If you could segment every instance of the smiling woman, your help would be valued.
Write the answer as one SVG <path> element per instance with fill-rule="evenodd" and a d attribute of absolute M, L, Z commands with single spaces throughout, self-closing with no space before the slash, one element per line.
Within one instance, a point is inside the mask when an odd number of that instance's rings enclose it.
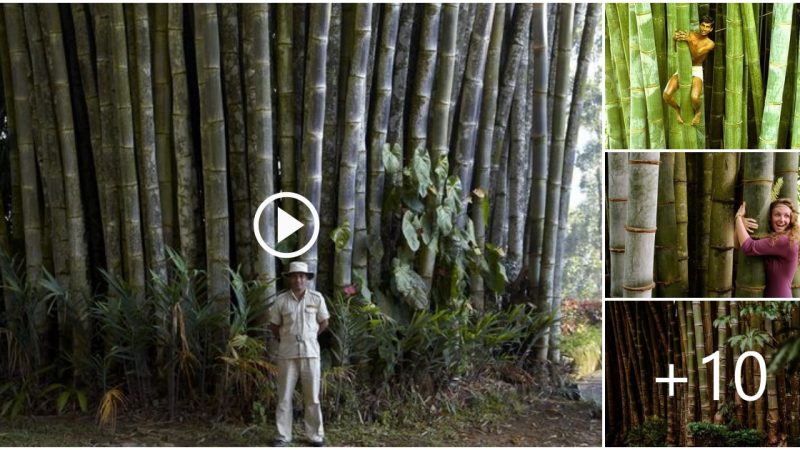
<path fill-rule="evenodd" d="M 749 236 L 757 226 L 756 220 L 745 218 L 746 210 L 746 203 L 741 204 L 735 218 L 736 247 L 740 246 L 745 254 L 749 256 L 763 256 L 766 273 L 766 286 L 764 292 L 764 297 L 773 298 L 787 298 L 792 297 L 791 287 L 793 277 L 796 271 L 798 263 L 798 243 L 800 243 L 800 226 L 798 226 L 797 214 L 790 199 L 782 198 L 771 202 L 769 209 L 769 224 L 770 234 L 762 239 L 754 239 Z"/>

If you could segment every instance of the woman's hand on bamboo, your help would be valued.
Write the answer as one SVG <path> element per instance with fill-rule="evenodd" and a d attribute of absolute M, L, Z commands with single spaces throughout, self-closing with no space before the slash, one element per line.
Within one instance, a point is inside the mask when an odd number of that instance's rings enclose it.
<path fill-rule="evenodd" d="M 737 220 L 741 218 L 742 222 L 748 233 L 748 234 L 752 234 L 758 227 L 758 222 L 754 219 L 745 217 L 746 213 L 746 204 L 744 201 L 739 208 L 735 216 Z"/>

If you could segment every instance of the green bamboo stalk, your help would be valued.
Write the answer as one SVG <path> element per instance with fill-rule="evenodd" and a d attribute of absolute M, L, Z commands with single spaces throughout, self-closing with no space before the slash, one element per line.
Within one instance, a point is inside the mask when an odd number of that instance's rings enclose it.
<path fill-rule="evenodd" d="M 432 92 L 434 83 L 441 8 L 441 4 L 429 4 L 425 6 L 420 41 L 420 45 L 414 91 L 412 97 L 408 118 L 409 124 L 409 146 L 405 153 L 411 155 L 415 153 L 418 148 L 427 149 L 427 128 Z"/>
<path fill-rule="evenodd" d="M 300 190 L 318 211 L 321 207 L 323 142 L 326 98 L 327 92 L 326 67 L 327 61 L 327 49 L 331 10 L 330 5 L 321 4 L 319 5 L 310 5 L 309 41 L 304 85 L 305 89 L 302 152 L 304 154 Z M 300 245 L 305 245 L 310 239 L 315 225 L 309 208 L 301 207 L 299 211 L 301 220 L 305 226 L 301 232 Z M 310 272 L 317 274 L 318 269 L 318 254 L 316 244 L 303 255 L 303 260 L 308 263 Z"/>
<path fill-rule="evenodd" d="M 382 24 L 376 72 L 374 113 L 370 116 L 369 151 L 370 158 L 369 165 L 369 177 L 370 181 L 368 211 L 368 240 L 370 244 L 370 255 L 368 272 L 369 276 L 369 284 L 371 289 L 379 289 L 381 280 L 381 261 L 383 253 L 379 250 L 383 248 L 381 231 L 383 211 L 382 206 L 382 201 L 384 197 L 384 175 L 383 154 L 384 146 L 387 142 L 387 130 L 389 123 L 389 119 L 392 91 L 392 71 L 394 64 L 401 8 L 401 4 L 390 4 L 384 6 L 382 13 Z"/>
<path fill-rule="evenodd" d="M 478 127 L 477 145 L 475 153 L 475 183 L 478 201 L 472 206 L 471 215 L 475 228 L 476 240 L 483 250 L 487 239 L 488 218 L 483 211 L 488 210 L 491 164 L 491 151 L 497 102 L 501 53 L 505 15 L 505 5 L 499 3 L 495 8 L 484 71 L 484 85 L 480 107 L 480 121 Z M 533 15 L 539 14 L 540 28 L 533 27 L 532 32 L 535 45 L 535 52 L 545 52 L 546 48 L 544 5 L 534 5 Z M 482 276 L 472 276 L 471 281 L 471 304 L 478 310 L 484 310 L 483 281 Z M 541 107 L 546 108 L 546 92 L 540 93 L 534 92 L 531 101 L 538 100 Z M 537 126 L 545 128 L 546 117 L 542 114 L 532 125 L 535 131 Z M 460 161 L 467 162 L 466 157 L 460 157 L 457 152 L 455 170 L 463 170 L 464 166 L 459 165 Z M 545 71 L 546 76 L 546 67 L 542 67 Z"/>
<path fill-rule="evenodd" d="M 710 153 L 704 153 L 701 155 L 702 161 L 702 195 L 699 224 L 700 237 L 699 242 L 699 253 L 698 262 L 696 268 L 698 272 L 696 285 L 701 297 L 708 297 L 708 283 L 710 248 L 712 200 L 714 186 L 713 182 L 714 154 Z"/>
<path fill-rule="evenodd" d="M 668 58 L 667 62 L 668 68 L 668 76 L 670 77 L 678 71 L 678 63 L 677 46 L 672 41 L 672 37 L 677 29 L 676 8 L 676 4 L 669 2 L 666 6 L 667 10 L 667 40 L 668 44 L 667 52 Z M 666 116 L 669 133 L 668 143 L 670 148 L 681 149 L 685 148 L 683 130 L 681 126 L 675 118 L 674 114 L 670 113 Z"/>
<path fill-rule="evenodd" d="M 621 130 L 624 137 L 625 144 L 627 144 L 630 131 L 630 75 L 629 66 L 627 61 L 629 57 L 626 47 L 628 43 L 627 38 L 623 39 L 619 17 L 617 10 L 614 4 L 609 4 L 606 4 L 606 25 L 608 40 L 610 45 L 606 47 L 606 53 L 611 55 L 611 59 L 613 62 L 617 91 L 622 113 Z M 608 134 L 618 135 L 614 131 Z M 614 125 L 610 120 L 609 126 Z"/>
<path fill-rule="evenodd" d="M 755 26 L 756 22 L 753 8 L 746 4 L 742 4 L 740 9 L 741 13 L 742 27 L 743 37 L 750 79 L 751 94 L 753 101 L 753 106 L 755 117 L 756 133 L 761 135 L 762 117 L 765 105 L 764 100 L 764 96 L 759 49 L 759 36 Z"/>
<path fill-rule="evenodd" d="M 704 340 L 705 334 L 703 324 L 703 318 L 700 301 L 692 301 L 692 307 L 693 325 L 694 330 L 695 344 L 695 350 L 698 378 L 698 387 L 700 399 L 701 419 L 705 422 L 710 422 L 711 418 L 711 404 L 709 399 L 708 386 L 708 381 L 706 365 L 702 361 L 706 355 Z"/>
<path fill-rule="evenodd" d="M 175 248 L 178 241 L 176 232 L 177 222 L 177 211 L 175 201 L 175 185 L 173 175 L 175 171 L 175 165 L 172 155 L 172 126 L 170 114 L 172 93 L 170 81 L 169 42 L 168 31 L 168 7 L 165 3 L 153 6 L 154 27 L 153 40 L 153 74 L 155 137 L 156 154 L 162 217 L 164 243 L 171 248 Z"/>
<path fill-rule="evenodd" d="M 713 183 L 710 234 L 709 239 L 710 249 L 707 282 L 707 292 L 709 297 L 731 297 L 732 287 L 734 232 L 732 218 L 734 212 L 735 190 L 737 167 L 737 158 L 735 153 L 714 153 L 713 158 Z"/>
<path fill-rule="evenodd" d="M 63 171 L 63 187 L 65 191 L 69 247 L 70 294 L 68 307 L 73 337 L 73 351 L 74 373 L 77 378 L 83 376 L 89 367 L 91 324 L 89 320 L 89 299 L 91 290 L 87 265 L 88 250 L 82 200 L 80 192 L 80 183 L 76 143 L 66 58 L 63 49 L 63 35 L 61 28 L 60 16 L 57 5 L 39 6 L 40 23 L 47 32 L 44 38 L 45 48 L 50 74 L 55 115 L 58 125 L 58 133 Z"/>
<path fill-rule="evenodd" d="M 776 3 L 773 10 L 773 25 L 770 46 L 771 47 L 765 104 L 759 138 L 759 149 L 773 149 L 777 147 L 786 70 L 792 26 L 793 4 Z M 758 112 L 755 118 L 758 124 Z"/>
<path fill-rule="evenodd" d="M 216 312 L 222 316 L 214 332 L 214 342 L 221 343 L 225 338 L 226 324 L 229 319 L 230 295 L 230 288 L 227 271 L 230 266 L 229 243 L 229 222 L 225 130 L 220 53 L 219 30 L 216 8 L 214 5 L 195 5 L 195 43 L 197 50 L 198 87 L 200 98 L 199 118 L 201 125 L 201 140 L 205 220 L 206 228 L 206 265 L 208 273 L 208 297 Z"/>
<path fill-rule="evenodd" d="M 451 109 L 450 103 L 452 94 L 457 47 L 458 27 L 458 6 L 453 4 L 445 4 L 441 13 L 441 24 L 436 81 L 432 103 L 429 151 L 432 167 L 443 167 L 449 170 L 448 154 L 449 150 L 449 116 Z M 438 231 L 434 233 L 437 239 L 431 239 L 428 245 L 423 245 L 420 257 L 420 266 L 419 273 L 429 286 L 431 286 L 438 247 Z M 439 193 L 443 192 L 445 179 L 434 180 L 435 192 L 429 191 L 426 200 L 427 207 L 430 212 L 440 206 L 440 200 L 436 201 Z M 461 186 L 465 190 L 469 190 L 469 186 Z M 461 152 L 462 154 L 471 152 Z"/>
<path fill-rule="evenodd" d="M 146 5 L 142 3 L 134 6 L 134 29 L 136 53 L 136 68 L 134 77 L 138 96 L 136 100 L 137 117 L 139 121 L 137 140 L 137 152 L 138 175 L 141 185 L 141 201 L 143 210 L 145 255 L 148 269 L 156 276 L 166 279 L 166 259 L 163 236 L 161 206 L 156 158 L 156 150 L 153 95 L 149 16 Z"/>
<path fill-rule="evenodd" d="M 250 185 L 251 212 L 256 210 L 264 200 L 273 194 L 275 190 L 274 165 L 275 167 L 272 94 L 272 77 L 260 75 L 271 73 L 269 14 L 269 6 L 262 4 L 245 4 L 243 8 L 242 40 L 244 61 L 244 80 L 246 96 L 247 162 Z M 264 295 L 268 299 L 276 293 L 277 268 L 275 258 L 268 254 L 259 246 L 252 246 L 253 271 L 255 279 L 269 284 Z M 261 220 L 260 227 L 261 234 L 266 243 L 274 248 L 275 242 L 275 229 L 273 220 L 264 220 L 264 217 L 274 217 L 275 209 L 267 206 Z M 259 323 L 266 323 L 267 317 L 259 318 Z"/>
<path fill-rule="evenodd" d="M 556 73 L 557 77 L 554 106 L 554 115 L 551 133 L 553 145 L 550 149 L 546 206 L 543 238 L 541 270 L 539 278 L 539 285 L 538 298 L 553 306 L 555 258 L 557 239 L 558 218 L 560 203 L 561 178 L 563 173 L 564 145 L 566 137 L 567 117 L 567 99 L 570 89 L 569 79 L 572 42 L 570 38 L 572 33 L 573 5 L 561 4 L 559 11 L 559 26 L 558 51 L 556 61 L 557 69 Z"/>
<path fill-rule="evenodd" d="M 280 182 L 281 190 L 285 192 L 293 192 L 300 188 L 297 179 L 298 168 L 295 159 L 295 124 L 297 120 L 295 109 L 296 100 L 295 93 L 295 68 L 293 64 L 293 27 L 292 14 L 294 5 L 286 3 L 277 5 L 276 12 L 275 64 L 277 97 L 277 136 L 278 152 L 281 165 Z M 285 211 L 293 216 L 297 214 L 296 204 L 293 202 L 286 205 Z"/>
<path fill-rule="evenodd" d="M 231 189 L 231 206 L 236 267 L 240 268 L 241 274 L 246 280 L 252 277 L 252 261 L 251 257 L 252 247 L 258 245 L 253 238 L 252 225 L 253 214 L 250 205 L 247 165 L 245 113 L 241 69 L 240 30 L 238 17 L 240 12 L 237 4 L 220 4 L 218 8 L 220 27 L 220 38 L 226 126 L 226 141 L 228 148 L 229 180 Z M 288 203 L 287 210 L 291 209 L 294 203 Z"/>
<path fill-rule="evenodd" d="M 744 189 L 743 200 L 746 204 L 748 217 L 756 219 L 758 223 L 758 230 L 752 235 L 756 238 L 767 236 L 769 227 L 769 211 L 770 197 L 774 173 L 774 157 L 772 153 L 751 152 L 743 154 L 743 177 Z M 765 270 L 761 258 L 756 256 L 748 256 L 740 251 L 738 262 L 738 269 L 736 283 L 736 297 L 762 297 L 765 285 Z"/>
<path fill-rule="evenodd" d="M 11 71 L 12 83 L 8 88 L 13 95 L 14 113 L 17 120 L 15 129 L 18 147 L 22 202 L 22 223 L 25 245 L 25 262 L 27 282 L 34 287 L 38 284 L 43 264 L 43 247 L 42 218 L 40 213 L 39 190 L 33 134 L 33 113 L 31 105 L 33 101 L 33 87 L 27 75 L 31 72 L 21 6 L 17 4 L 5 4 L 4 10 L 9 52 L 9 61 L 14 70 Z M 33 317 L 33 325 L 39 338 L 39 342 L 33 342 L 34 345 L 43 344 L 46 337 L 47 325 L 47 311 L 45 302 L 39 302 Z M 39 362 L 41 354 L 36 350 L 33 356 Z"/>
<path fill-rule="evenodd" d="M 625 242 L 626 236 L 625 225 L 628 195 L 628 156 L 624 153 L 607 153 L 608 169 L 608 197 L 607 202 L 609 239 L 610 265 L 611 278 L 610 289 L 611 297 L 622 297 L 624 293 L 623 284 L 625 253 Z"/>
<path fill-rule="evenodd" d="M 650 5 L 646 3 L 635 3 L 635 11 L 640 53 L 640 62 L 643 79 L 643 85 L 647 108 L 647 123 L 650 149 L 666 149 L 666 140 L 664 132 L 664 124 L 661 91 L 661 81 L 658 75 L 660 69 L 656 51 L 656 40 L 654 34 L 653 16 L 650 9 Z"/>
<path fill-rule="evenodd" d="M 727 32 L 726 36 L 725 101 L 724 133 L 723 142 L 724 148 L 735 149 L 741 148 L 747 142 L 742 140 L 743 127 L 744 119 L 743 96 L 743 78 L 742 67 L 744 56 L 742 48 L 742 37 L 740 11 L 739 4 L 727 4 L 728 12 L 726 19 Z"/>
<path fill-rule="evenodd" d="M 688 47 L 688 43 L 682 42 L 677 42 L 679 86 L 679 102 L 681 109 L 681 113 L 684 123 L 682 127 L 683 131 L 685 148 L 690 149 L 698 148 L 696 136 L 694 128 L 691 124 L 694 114 L 691 98 L 691 93 L 693 80 L 691 56 Z M 690 7 L 689 3 L 678 3 L 675 8 L 676 12 L 677 28 L 680 30 L 690 30 L 690 25 L 689 21 Z"/>
<path fill-rule="evenodd" d="M 724 9 L 722 5 L 716 6 L 715 31 L 715 47 L 713 55 L 713 83 L 710 95 L 711 99 L 709 130 L 708 148 L 722 148 L 723 144 L 722 138 L 725 97 L 725 71 L 726 45 L 724 35 L 721 30 L 723 22 L 725 23 Z"/>
<path fill-rule="evenodd" d="M 678 296 L 683 297 L 688 297 L 689 273 L 688 218 L 687 180 L 686 157 L 685 152 L 676 152 L 674 159 L 674 168 L 673 173 L 674 181 L 675 211 L 677 230 L 677 240 L 676 251 L 680 283 Z"/>
<path fill-rule="evenodd" d="M 356 228 L 356 175 L 358 168 L 358 156 L 359 148 L 364 146 L 365 100 L 364 96 L 367 59 L 371 34 L 371 6 L 359 6 L 356 11 L 355 30 L 356 34 L 353 52 L 354 56 L 348 77 L 347 100 L 345 115 L 347 124 L 343 142 L 343 151 L 340 168 L 338 220 L 340 227 L 349 224 L 351 230 Z M 356 268 L 354 241 L 354 233 L 351 233 L 345 246 L 336 255 L 336 262 L 334 270 L 334 283 L 338 289 L 354 283 L 353 273 Z"/>
<path fill-rule="evenodd" d="M 657 197 L 659 154 L 654 152 L 635 152 L 630 154 L 628 186 L 629 192 L 627 205 L 624 274 L 624 297 L 650 298 L 652 289 L 656 286 L 653 282 L 653 267 L 655 244 Z"/>
<path fill-rule="evenodd" d="M 171 80 L 173 89 L 171 118 L 172 124 L 174 155 L 176 166 L 176 198 L 177 202 L 179 251 L 189 268 L 199 268 L 201 264 L 202 245 L 199 241 L 199 236 L 202 232 L 201 222 L 196 213 L 199 209 L 198 183 L 193 155 L 193 147 L 191 127 L 191 114 L 189 100 L 189 92 L 184 49 L 182 44 L 184 27 L 183 20 L 183 9 L 181 5 L 171 4 L 168 8 L 168 26 Z"/>
<path fill-rule="evenodd" d="M 645 149 L 649 148 L 648 141 L 648 128 L 647 105 L 644 87 L 643 71 L 641 63 L 641 53 L 639 47 L 638 29 L 636 26 L 636 17 L 633 4 L 631 4 L 629 13 L 626 16 L 629 22 L 630 28 L 630 87 L 631 103 L 628 148 L 633 149 Z"/>
<path fill-rule="evenodd" d="M 608 49 L 610 48 L 608 33 L 604 35 L 605 41 L 605 81 L 605 99 L 606 121 L 606 149 L 624 149 L 627 145 L 627 140 L 624 136 L 625 132 L 622 114 L 622 106 L 617 91 L 616 84 L 614 83 L 615 69 Z"/>
<path fill-rule="evenodd" d="M 681 282 L 676 244 L 678 237 L 676 218 L 674 174 L 674 164 L 675 154 L 670 152 L 661 152 L 660 157 L 660 164 L 658 168 L 657 219 L 657 231 L 655 235 L 655 256 L 657 296 L 669 298 L 682 297 Z"/>
<path fill-rule="evenodd" d="M 655 44 L 656 57 L 658 65 L 659 81 L 659 86 L 664 86 L 670 76 L 667 69 L 667 44 L 666 21 L 666 5 L 662 3 L 652 3 L 650 6 L 652 14 L 652 21 Z"/>
<path fill-rule="evenodd" d="M 790 148 L 790 136 L 789 129 L 794 112 L 790 106 L 793 105 L 795 96 L 795 83 L 797 67 L 797 62 L 794 56 L 797 52 L 800 36 L 800 9 L 792 8 L 793 21 L 793 25 L 791 29 L 789 51 L 787 59 L 787 64 L 786 75 L 783 93 L 783 106 L 781 110 L 777 149 L 786 149 Z"/>

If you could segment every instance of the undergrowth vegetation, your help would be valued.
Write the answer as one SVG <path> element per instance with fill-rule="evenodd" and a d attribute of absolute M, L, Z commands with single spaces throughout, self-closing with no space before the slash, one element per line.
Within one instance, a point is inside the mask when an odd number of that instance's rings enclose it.
<path fill-rule="evenodd" d="M 47 273 L 36 287 L 27 283 L 20 263 L 4 256 L 0 261 L 3 284 L 16 308 L 9 308 L 0 318 L 0 347 L 6 351 L 0 366 L 0 379 L 9 380 L 0 386 L 0 415 L 11 418 L 31 414 L 47 414 L 95 410 L 99 424 L 115 429 L 118 416 L 127 409 L 155 407 L 174 417 L 178 411 L 211 407 L 228 416 L 262 423 L 274 411 L 276 365 L 269 352 L 275 345 L 263 327 L 268 305 L 263 283 L 244 281 L 237 271 L 229 271 L 233 298 L 228 321 L 207 301 L 205 272 L 189 268 L 178 254 L 169 250 L 170 267 L 168 280 L 153 276 L 145 297 L 134 295 L 122 280 L 103 271 L 109 290 L 90 299 L 85 310 L 94 326 L 90 337 L 93 357 L 80 369 L 81 377 L 74 377 L 76 361 L 58 346 L 65 330 L 37 330 L 32 321 L 34 309 L 42 306 L 55 313 L 64 310 L 70 293 Z M 397 321 L 359 294 L 340 293 L 328 300 L 331 313 L 330 331 L 322 335 L 323 393 L 326 414 L 335 418 L 348 415 L 366 423 L 394 420 L 398 410 L 454 412 L 475 402 L 475 389 L 459 389 L 477 380 L 501 380 L 530 388 L 534 363 L 529 356 L 536 340 L 548 331 L 554 320 L 552 314 L 538 312 L 529 303 L 477 314 L 466 300 L 453 302 L 453 308 L 416 311 L 408 321 Z M 225 348 L 214 347 L 215 333 L 225 332 Z M 42 354 L 48 361 L 53 354 L 57 363 L 43 366 L 32 355 Z M 26 351 L 30 342 L 40 342 L 46 347 L 37 352 Z"/>

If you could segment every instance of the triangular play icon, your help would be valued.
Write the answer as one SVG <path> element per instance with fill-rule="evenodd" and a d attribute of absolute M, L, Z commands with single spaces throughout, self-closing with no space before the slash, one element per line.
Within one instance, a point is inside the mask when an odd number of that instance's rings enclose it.
<path fill-rule="evenodd" d="M 278 214 L 277 219 L 277 238 L 276 245 L 291 235 L 304 226 L 304 224 L 296 219 L 279 207 L 277 207 Z"/>

